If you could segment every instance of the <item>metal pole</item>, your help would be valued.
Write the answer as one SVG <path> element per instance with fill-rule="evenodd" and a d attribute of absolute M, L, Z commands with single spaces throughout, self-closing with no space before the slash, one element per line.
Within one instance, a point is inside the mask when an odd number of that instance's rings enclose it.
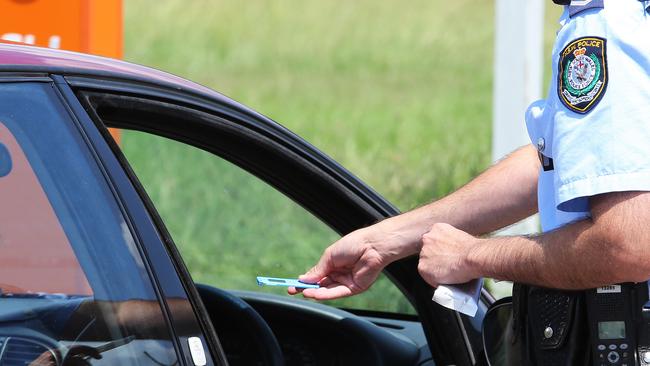
<path fill-rule="evenodd" d="M 493 118 L 493 134 L 492 157 L 495 162 L 519 147 L 530 143 L 525 126 L 524 115 L 529 104 L 541 97 L 542 87 L 544 0 L 496 0 L 496 21 Z M 508 235 L 533 233 L 539 230 L 538 218 L 534 216 L 498 233 Z"/>

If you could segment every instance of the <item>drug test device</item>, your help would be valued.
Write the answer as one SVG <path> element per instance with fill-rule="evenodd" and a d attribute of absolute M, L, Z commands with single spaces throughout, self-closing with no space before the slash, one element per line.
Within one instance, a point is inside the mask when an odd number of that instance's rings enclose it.
<path fill-rule="evenodd" d="M 317 284 L 311 284 L 302 282 L 297 279 L 277 278 L 269 277 L 265 277 L 257 276 L 257 282 L 260 287 L 265 285 L 270 286 L 280 286 L 302 288 L 318 288 L 321 287 Z"/>

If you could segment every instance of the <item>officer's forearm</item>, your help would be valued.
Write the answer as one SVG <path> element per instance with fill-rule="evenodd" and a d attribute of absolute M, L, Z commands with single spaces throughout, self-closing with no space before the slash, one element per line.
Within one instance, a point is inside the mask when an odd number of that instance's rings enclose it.
<path fill-rule="evenodd" d="M 429 231 L 435 223 L 447 223 L 474 235 L 481 235 L 501 228 L 516 222 L 536 212 L 537 208 L 537 181 L 540 167 L 536 151 L 531 144 L 519 149 L 484 172 L 466 185 L 442 199 L 398 216 L 391 218 L 364 230 L 364 238 L 381 252 L 391 252 L 388 256 L 392 260 L 419 253 L 422 235 Z"/>
<path fill-rule="evenodd" d="M 464 231 L 474 235 L 482 235 L 502 228 L 517 222 L 537 212 L 537 187 L 540 165 L 536 149 L 531 145 L 526 145 L 511 154 L 450 195 L 429 205 L 429 210 L 433 218 L 431 221 L 448 223 Z"/>
<path fill-rule="evenodd" d="M 568 289 L 583 289 L 624 282 L 640 282 L 650 278 L 650 254 L 646 247 L 650 241 L 650 234 L 647 229 L 647 224 L 650 214 L 647 208 L 650 203 L 650 193 L 633 192 L 609 193 L 592 199 L 592 218 L 567 225 L 557 230 L 533 237 L 510 237 L 478 239 L 468 255 L 468 268 L 477 275 L 521 282 L 548 287 Z"/>

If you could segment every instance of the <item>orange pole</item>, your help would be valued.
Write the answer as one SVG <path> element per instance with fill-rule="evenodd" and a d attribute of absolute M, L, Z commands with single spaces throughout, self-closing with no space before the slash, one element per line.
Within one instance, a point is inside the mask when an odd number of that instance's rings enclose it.
<path fill-rule="evenodd" d="M 63 3 L 59 0 L 3 0 L 3 16 L 0 25 L 0 38 L 11 41 L 46 47 L 69 50 L 115 58 L 122 58 L 123 46 L 123 17 L 122 0 L 67 0 Z M 119 130 L 111 129 L 111 134 L 119 144 L 120 137 Z"/>

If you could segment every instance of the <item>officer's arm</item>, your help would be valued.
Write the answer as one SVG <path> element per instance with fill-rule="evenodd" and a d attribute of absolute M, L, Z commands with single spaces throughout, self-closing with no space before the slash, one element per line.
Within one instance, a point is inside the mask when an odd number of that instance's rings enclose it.
<path fill-rule="evenodd" d="M 380 252 L 395 254 L 400 258 L 419 253 L 422 235 L 431 229 L 434 224 L 440 222 L 448 223 L 474 235 L 483 235 L 510 225 L 537 212 L 537 183 L 540 167 L 537 151 L 531 144 L 517 150 L 450 195 L 429 204 L 363 229 L 358 233 L 363 235 L 363 242 L 373 243 Z M 428 175 L 436 172 L 427 172 Z"/>
<path fill-rule="evenodd" d="M 395 260 L 420 253 L 422 236 L 437 222 L 447 222 L 475 235 L 490 232 L 513 223 L 534 213 L 537 209 L 537 200 L 536 189 L 540 166 L 536 150 L 530 145 L 516 151 L 452 194 L 438 201 L 349 234 L 339 240 L 327 248 L 316 265 L 299 279 L 308 282 L 320 282 L 322 288 L 304 290 L 304 296 L 323 300 L 353 295 L 362 292 L 371 285 L 384 267 Z M 289 293 L 294 294 L 300 291 L 294 288 L 289 288 Z"/>
<path fill-rule="evenodd" d="M 536 148 L 531 145 L 526 145 L 511 154 L 499 162 L 455 192 L 425 207 L 424 210 L 430 215 L 429 226 L 437 222 L 447 222 L 475 235 L 480 235 L 492 232 L 517 222 L 537 212 L 537 185 L 540 169 L 540 165 Z"/>
<path fill-rule="evenodd" d="M 432 284 L 485 276 L 556 288 L 575 289 L 591 288 L 604 285 L 625 282 L 640 282 L 650 279 L 650 225 L 650 192 L 619 192 L 599 195 L 591 198 L 592 218 L 571 224 L 559 229 L 539 236 L 478 239 L 469 237 L 466 233 L 449 226 L 437 227 L 425 238 L 425 248 L 424 263 L 445 265 L 440 260 L 442 253 L 431 254 L 440 247 L 451 246 L 450 251 L 456 248 L 461 265 L 457 269 L 465 272 L 467 278 L 455 278 L 442 270 L 428 269 L 422 263 L 421 271 Z"/>
<path fill-rule="evenodd" d="M 421 238 L 435 223 L 442 222 L 448 223 L 474 235 L 483 235 L 515 223 L 537 212 L 537 183 L 540 167 L 536 149 L 530 144 L 517 150 L 450 195 L 422 207 L 384 221 L 374 227 L 367 228 L 372 230 L 376 229 L 380 239 L 386 238 L 386 233 L 391 233 L 413 244 L 409 251 L 400 257 L 419 253 Z"/>

